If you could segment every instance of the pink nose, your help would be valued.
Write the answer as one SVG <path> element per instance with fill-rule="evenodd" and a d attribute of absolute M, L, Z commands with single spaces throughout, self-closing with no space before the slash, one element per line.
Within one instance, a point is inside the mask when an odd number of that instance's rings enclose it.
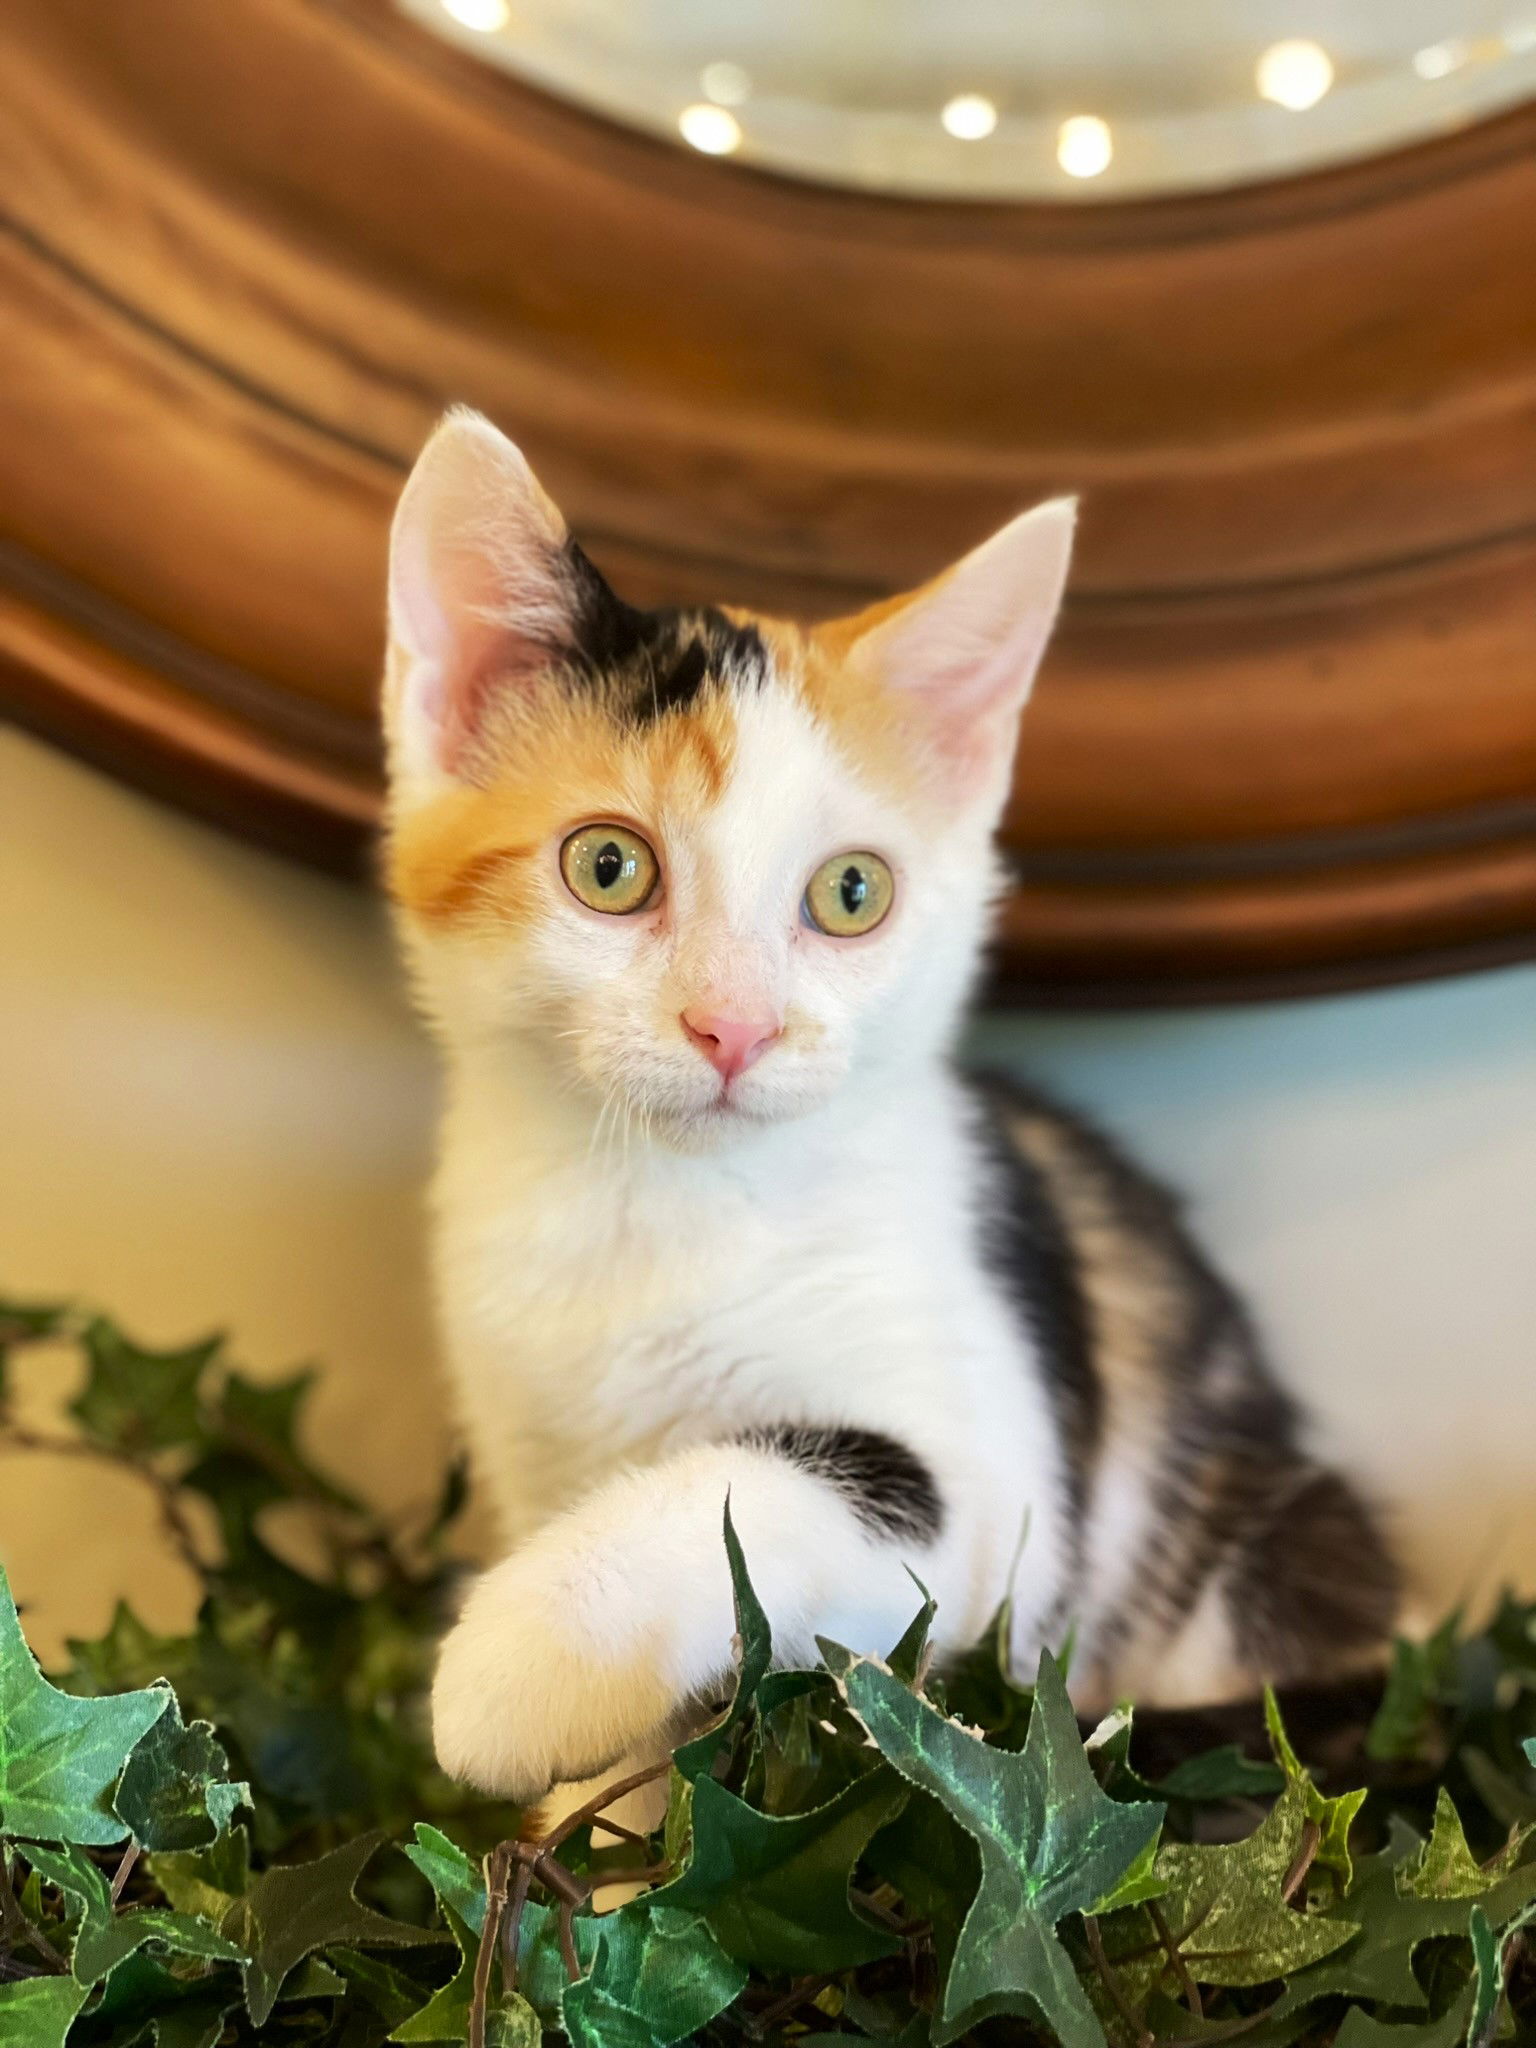
<path fill-rule="evenodd" d="M 778 1037 L 782 1028 L 778 1018 L 766 1014 L 740 1015 L 714 1012 L 695 1007 L 681 1012 L 681 1022 L 688 1037 L 710 1061 L 727 1084 L 751 1067 Z"/>

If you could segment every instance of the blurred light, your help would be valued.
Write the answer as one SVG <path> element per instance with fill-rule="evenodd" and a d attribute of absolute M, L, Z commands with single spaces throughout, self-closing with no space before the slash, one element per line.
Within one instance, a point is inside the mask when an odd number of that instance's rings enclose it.
<path fill-rule="evenodd" d="M 1469 54 L 1467 45 L 1460 41 L 1446 41 L 1419 49 L 1412 61 L 1414 70 L 1421 79 L 1436 80 L 1447 76 L 1465 63 Z"/>
<path fill-rule="evenodd" d="M 707 64 L 700 75 L 700 86 L 707 99 L 721 106 L 731 107 L 743 104 L 750 96 L 753 83 L 748 72 L 740 65 L 724 59 Z"/>
<path fill-rule="evenodd" d="M 1089 178 L 1101 174 L 1113 159 L 1113 139 L 1109 125 L 1097 116 L 1081 115 L 1069 118 L 1060 125 L 1057 143 L 1057 162 L 1062 170 L 1072 177 Z"/>
<path fill-rule="evenodd" d="M 969 141 L 984 139 L 996 129 L 998 122 L 997 109 L 991 100 L 979 94 L 963 94 L 950 99 L 940 112 L 941 124 L 953 138 Z"/>
<path fill-rule="evenodd" d="M 1536 50 L 1536 16 L 1530 19 L 1512 22 L 1505 30 L 1503 39 L 1508 50 L 1514 54 L 1523 54 Z"/>
<path fill-rule="evenodd" d="M 1256 65 L 1256 86 L 1261 97 L 1290 110 L 1303 111 L 1317 104 L 1334 84 L 1334 66 L 1326 50 L 1316 42 L 1304 39 L 1290 39 L 1273 44 L 1262 53 Z"/>
<path fill-rule="evenodd" d="M 707 103 L 696 103 L 685 108 L 678 117 L 678 128 L 684 140 L 697 150 L 710 155 L 729 155 L 738 148 L 742 140 L 742 130 L 735 117 L 722 107 Z"/>
<path fill-rule="evenodd" d="M 482 33 L 494 33 L 506 27 L 510 18 L 510 10 L 506 0 L 440 0 L 444 12 L 463 27 Z"/>

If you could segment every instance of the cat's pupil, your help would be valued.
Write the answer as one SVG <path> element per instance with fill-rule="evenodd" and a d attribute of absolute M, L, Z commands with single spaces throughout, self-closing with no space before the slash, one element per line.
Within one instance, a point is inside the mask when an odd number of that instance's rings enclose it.
<path fill-rule="evenodd" d="M 597 851 L 593 864 L 593 872 L 598 885 L 605 890 L 611 888 L 621 877 L 624 867 L 624 858 L 621 850 L 615 842 L 608 842 Z"/>
<path fill-rule="evenodd" d="M 840 899 L 845 912 L 850 916 L 856 915 L 864 904 L 868 891 L 868 884 L 865 876 L 857 867 L 851 866 L 843 872 L 839 886 Z"/>

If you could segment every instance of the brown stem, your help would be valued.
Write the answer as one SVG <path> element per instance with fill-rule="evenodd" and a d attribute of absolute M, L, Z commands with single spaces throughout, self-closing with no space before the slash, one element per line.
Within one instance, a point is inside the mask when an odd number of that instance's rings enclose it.
<path fill-rule="evenodd" d="M 472 1997 L 468 2020 L 468 2048 L 485 2048 L 490 1982 L 503 1911 L 506 1905 L 511 1861 L 508 1844 L 502 1843 L 492 1851 L 486 1861 L 485 1872 L 487 1897 L 486 1912 L 476 1957 Z"/>
<path fill-rule="evenodd" d="M 562 1956 L 571 1984 L 578 1982 L 582 1973 L 574 1935 L 574 1923 L 575 1903 L 568 1899 L 561 1904 L 558 1922 L 558 1932 Z"/>
<path fill-rule="evenodd" d="M 111 1883 L 110 1896 L 114 1906 L 118 1903 L 139 1857 L 140 1848 L 138 1843 L 131 1840 L 120 1861 Z"/>
<path fill-rule="evenodd" d="M 838 1972 L 828 1972 L 802 1979 L 775 2002 L 752 2016 L 751 2030 L 756 2036 L 766 2034 L 776 2023 L 838 1981 Z"/>
<path fill-rule="evenodd" d="M 604 1788 L 542 1837 L 536 1845 L 538 1853 L 547 1853 L 560 1846 L 581 1827 L 597 1819 L 608 1805 L 615 1803 L 618 1799 L 666 1774 L 671 1768 L 670 1757 Z"/>
<path fill-rule="evenodd" d="M 625 1884 L 654 1883 L 671 1876 L 674 1872 L 674 1865 L 667 1860 L 647 1866 L 594 1872 L 590 1886 L 590 1892 L 600 1891 L 614 1885 Z"/>
<path fill-rule="evenodd" d="M 492 1855 L 502 1873 L 502 1895 L 492 1927 L 489 1863 L 487 1921 L 477 1959 L 477 1995 L 482 1974 L 488 1991 L 491 1955 L 501 1926 L 503 1906 L 506 1910 L 503 1969 L 507 1989 L 515 1988 L 521 1923 L 531 1885 L 535 1877 L 560 1900 L 559 1935 L 564 1962 L 573 1982 L 582 1976 L 574 1935 L 574 1913 L 590 1900 L 593 1890 L 609 1883 L 631 1881 L 631 1873 L 599 1874 L 593 1884 L 576 1876 L 559 1863 L 555 1851 L 581 1827 L 598 1819 L 608 1805 L 671 1770 L 670 1757 L 605 1787 L 535 1841 L 505 1840 Z M 637 1844 L 645 1839 L 630 1830 L 605 1821 L 603 1825 Z M 481 2004 L 481 2036 L 470 2035 L 470 2048 L 484 2048 L 484 2008 Z M 514 1865 L 516 1870 L 509 1899 L 505 1882 Z"/>
<path fill-rule="evenodd" d="M 1098 1975 L 1137 2048 L 1153 2048 L 1154 2037 L 1126 1998 L 1122 1987 L 1108 1961 L 1097 1919 L 1094 1915 L 1084 1915 L 1084 1926 L 1091 1955 Z"/>
<path fill-rule="evenodd" d="M 8 1855 L 0 1853 L 0 1931 L 18 1936 L 37 1954 L 46 1974 L 68 1974 L 69 1964 L 60 1952 L 24 1911 L 13 1887 L 13 1878 Z"/>
<path fill-rule="evenodd" d="M 1297 1854 L 1282 1886 L 1282 1900 L 1289 1905 L 1299 1890 L 1318 1853 L 1323 1834 L 1318 1823 L 1310 1818 L 1305 1823 Z"/>
<path fill-rule="evenodd" d="M 1189 1970 L 1181 1949 L 1158 1903 L 1152 1900 L 1149 1904 L 1149 1913 L 1161 1943 L 1180 1981 L 1189 2009 L 1194 2016 L 1204 2019 L 1203 2002 L 1197 1986 Z"/>
<path fill-rule="evenodd" d="M 505 1918 L 503 1936 L 503 1979 L 509 1993 L 516 1989 L 518 1974 L 518 1954 L 522 1919 L 533 1877 L 533 1867 L 530 1861 L 519 1859 Z"/>

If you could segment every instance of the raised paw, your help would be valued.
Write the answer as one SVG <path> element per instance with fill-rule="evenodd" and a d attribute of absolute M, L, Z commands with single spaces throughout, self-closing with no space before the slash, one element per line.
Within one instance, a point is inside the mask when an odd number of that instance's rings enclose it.
<path fill-rule="evenodd" d="M 555 1785 L 595 1775 L 665 1730 L 680 1706 L 663 1641 L 598 1611 L 536 1553 L 519 1553 L 479 1579 L 441 1649 L 432 1695 L 433 1735 L 439 1762 L 450 1775 L 521 1804 L 542 1797 Z"/>

